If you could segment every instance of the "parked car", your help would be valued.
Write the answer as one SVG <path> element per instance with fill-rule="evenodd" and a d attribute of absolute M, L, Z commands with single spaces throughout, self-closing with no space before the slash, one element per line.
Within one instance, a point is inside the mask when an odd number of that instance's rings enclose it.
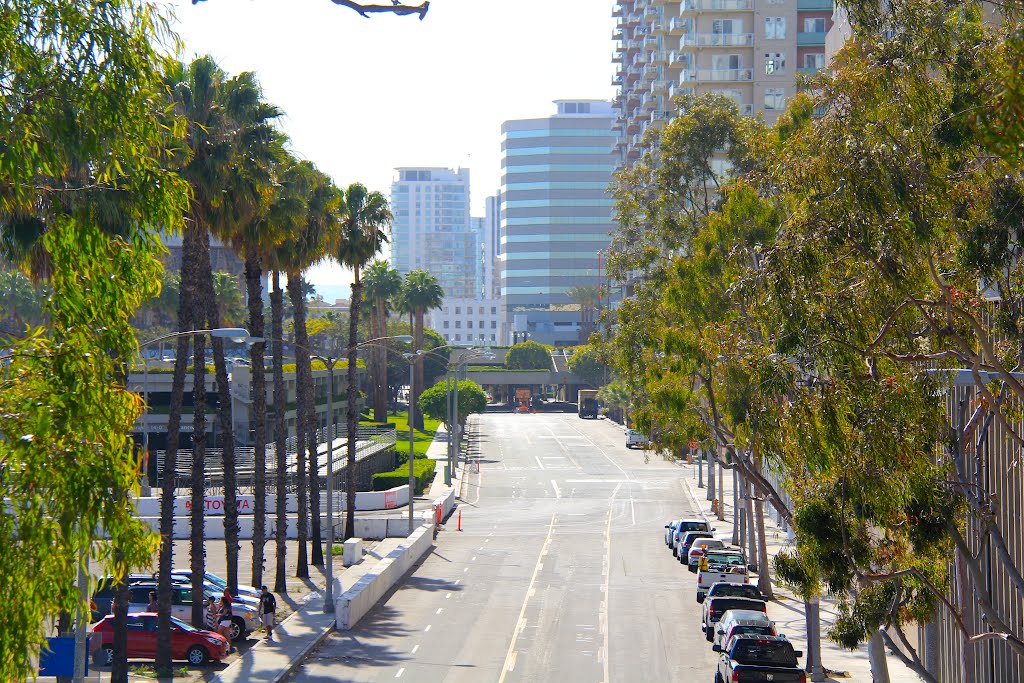
<path fill-rule="evenodd" d="M 718 583 L 746 584 L 748 580 L 747 567 L 743 553 L 739 550 L 731 548 L 710 551 L 702 558 L 698 567 L 696 599 L 699 603 L 703 600 L 711 586 Z"/>
<path fill-rule="evenodd" d="M 698 604 L 713 597 L 741 597 L 750 599 L 761 600 L 765 599 L 757 587 L 749 584 L 739 584 L 722 582 L 711 585 L 705 596 L 698 600 Z"/>
<path fill-rule="evenodd" d="M 690 549 L 693 547 L 694 543 L 700 539 L 710 539 L 714 537 L 710 531 L 688 531 L 683 534 L 675 544 L 673 552 L 675 556 L 679 559 L 680 563 L 686 563 Z"/>
<path fill-rule="evenodd" d="M 775 625 L 764 612 L 754 610 L 738 609 L 730 609 L 724 613 L 714 629 L 714 638 L 712 642 L 724 646 L 734 637 L 742 635 L 778 636 Z"/>
<path fill-rule="evenodd" d="M 245 639 L 248 633 L 261 627 L 257 606 L 244 602 L 236 602 L 234 606 L 231 633 L 231 639 L 237 642 Z M 176 583 L 172 587 L 172 599 L 171 616 L 187 622 L 191 621 L 193 596 L 190 584 Z M 142 611 L 148 605 L 148 592 L 157 590 L 157 583 L 152 581 L 135 583 L 130 588 L 132 596 L 128 611 Z M 223 592 L 209 586 L 204 586 L 204 597 L 210 597 L 219 600 Z"/>
<path fill-rule="evenodd" d="M 635 445 L 645 449 L 649 447 L 650 442 L 647 436 L 636 430 L 631 429 L 627 431 L 626 438 L 626 447 L 631 450 Z"/>
<path fill-rule="evenodd" d="M 708 550 L 726 548 L 726 543 L 718 539 L 710 538 L 696 540 L 691 546 L 687 554 L 687 563 L 689 571 L 693 573 L 697 572 L 700 559 L 705 555 Z"/>
<path fill-rule="evenodd" d="M 762 600 L 756 600 L 744 598 L 720 596 L 705 600 L 703 607 L 702 629 L 708 642 L 712 642 L 714 638 L 716 625 L 727 611 L 734 610 L 758 611 L 766 614 L 766 602 Z"/>
<path fill-rule="evenodd" d="M 104 616 L 112 613 L 112 604 L 114 597 L 114 580 L 112 576 L 108 576 L 99 580 L 91 599 L 91 624 L 101 620 Z M 130 585 L 135 582 L 142 581 L 153 581 L 152 575 L 146 574 L 129 574 L 125 580 L 126 585 Z"/>
<path fill-rule="evenodd" d="M 681 520 L 677 519 L 665 525 L 665 544 L 671 548 L 673 547 L 674 538 L 675 532 Z"/>
<path fill-rule="evenodd" d="M 262 593 L 260 589 L 242 584 L 238 584 L 238 594 L 235 598 L 251 598 L 251 602 L 257 603 Z M 227 581 L 221 577 L 210 572 L 204 572 L 204 584 L 210 584 L 222 591 L 227 588 Z M 173 580 L 190 583 L 191 579 L 191 570 L 183 569 L 172 569 L 171 574 Z M 151 578 L 156 579 L 156 574 Z"/>
<path fill-rule="evenodd" d="M 713 650 L 721 653 L 715 678 L 715 683 L 749 683 L 767 681 L 775 683 L 806 683 L 806 673 L 798 666 L 797 659 L 803 656 L 802 651 L 796 651 L 788 640 L 777 637 L 755 636 L 740 636 L 732 639 L 728 650 L 717 644 L 713 645 Z"/>
<path fill-rule="evenodd" d="M 683 518 L 675 521 L 666 526 L 667 541 L 670 547 L 674 550 L 675 546 L 686 532 L 697 531 L 713 532 L 715 530 L 704 520 Z"/>
<path fill-rule="evenodd" d="M 227 640 L 217 633 L 197 629 L 180 620 L 171 617 L 171 657 L 176 660 L 185 660 L 196 666 L 205 664 L 212 660 L 218 661 L 227 656 L 230 646 Z M 156 654 L 157 630 L 157 613 L 130 613 L 127 617 L 127 630 L 128 636 L 127 657 L 153 659 Z M 93 638 L 100 637 L 101 643 L 94 656 L 94 662 L 101 666 L 110 666 L 113 659 L 113 642 L 114 636 L 113 615 L 107 615 L 93 627 Z"/>

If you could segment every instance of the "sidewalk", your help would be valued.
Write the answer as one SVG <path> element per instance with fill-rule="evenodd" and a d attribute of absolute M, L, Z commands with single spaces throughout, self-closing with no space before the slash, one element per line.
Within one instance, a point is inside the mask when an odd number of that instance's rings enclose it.
<path fill-rule="evenodd" d="M 334 629 L 334 616 L 323 613 L 323 591 L 319 590 L 308 596 L 304 604 L 276 627 L 273 639 L 260 642 L 215 678 L 216 683 L 277 683 L 287 677 Z M 374 559 L 387 555 L 401 539 L 385 539 L 379 547 L 366 553 L 367 557 L 359 564 L 338 571 L 336 577 L 342 584 L 335 598 L 357 582 L 375 563 Z M 446 493 L 449 487 L 444 486 L 443 463 L 447 462 L 448 436 L 442 425 L 437 431 L 426 456 L 439 461 L 439 467 L 429 491 L 425 497 L 417 497 L 416 501 L 428 501 Z"/>
<path fill-rule="evenodd" d="M 828 631 L 836 617 L 836 605 L 834 600 L 824 595 L 820 600 L 821 633 L 821 656 L 829 681 L 849 680 L 866 683 L 872 682 L 866 644 L 853 651 L 843 649 L 827 638 Z M 694 503 L 716 529 L 715 536 L 729 543 L 732 538 L 735 517 L 732 502 L 733 470 L 724 471 L 724 497 L 718 492 L 723 504 L 725 522 L 717 520 L 711 511 L 711 503 L 706 500 L 706 489 L 697 487 L 698 478 L 696 465 L 687 465 L 684 461 L 681 467 L 688 492 Z M 807 651 L 805 614 L 803 602 L 788 589 L 773 581 L 776 600 L 768 603 L 768 614 L 776 622 L 778 630 L 793 642 L 795 649 Z M 789 535 L 768 513 L 768 506 L 766 503 L 765 530 L 769 556 L 773 558 L 781 550 L 791 547 Z M 895 683 L 918 683 L 921 679 L 898 659 L 887 653 L 890 682 Z M 750 583 L 757 583 L 755 574 Z M 707 466 L 705 461 L 704 474 Z"/>

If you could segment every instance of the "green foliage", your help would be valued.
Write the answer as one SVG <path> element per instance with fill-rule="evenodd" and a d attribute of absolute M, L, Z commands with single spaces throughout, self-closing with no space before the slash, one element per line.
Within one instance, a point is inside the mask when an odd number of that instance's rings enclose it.
<path fill-rule="evenodd" d="M 608 375 L 608 368 L 603 362 L 601 352 L 597 347 L 590 345 L 575 348 L 568 362 L 568 367 L 571 372 L 585 381 L 591 386 L 598 387 L 602 385 Z"/>
<path fill-rule="evenodd" d="M 122 364 L 138 351 L 128 318 L 154 291 L 159 278 L 158 245 L 152 226 L 179 229 L 187 198 L 181 180 L 168 171 L 170 138 L 178 132 L 175 121 L 166 121 L 157 43 L 168 38 L 167 24 L 154 5 L 120 0 L 108 2 L 11 0 L 0 12 L 0 60 L 4 77 L 0 101 L 0 256 L 38 278 L 49 278 L 50 297 L 45 306 L 46 327 L 30 329 L 22 340 L 9 345 L 10 359 L 0 376 L 0 496 L 6 501 L 0 516 L 0 588 L 16 598 L 0 614 L 0 680 L 23 680 L 34 674 L 32 663 L 49 626 L 59 613 L 81 607 L 75 587 L 80 552 L 118 575 L 149 561 L 157 544 L 148 527 L 134 518 L 130 495 L 136 491 L 138 467 L 128 435 L 141 409 L 138 398 L 124 388 Z"/>
<path fill-rule="evenodd" d="M 389 415 L 389 424 L 396 425 L 396 450 L 399 464 L 403 463 L 408 459 L 409 440 L 408 414 L 404 411 Z M 432 442 L 437 429 L 441 422 L 440 420 L 427 417 L 424 421 L 424 430 L 415 429 L 413 434 L 414 440 L 413 445 L 416 459 L 424 457 Z M 371 421 L 366 421 L 362 424 L 379 424 Z"/>
<path fill-rule="evenodd" d="M 471 380 L 459 380 L 458 385 L 458 411 L 461 424 L 465 424 L 466 419 L 469 415 L 482 413 L 486 410 L 487 402 L 487 395 L 478 384 Z M 420 395 L 418 405 L 425 415 L 438 419 L 445 420 L 448 406 L 448 382 L 443 380 L 426 390 Z"/>
<path fill-rule="evenodd" d="M 530 340 L 511 346 L 505 358 L 505 368 L 512 370 L 551 370 L 551 355 L 552 347 Z"/>
<path fill-rule="evenodd" d="M 386 490 L 407 484 L 409 480 L 408 462 L 391 471 L 373 474 L 373 490 L 378 491 Z M 422 495 L 433 478 L 437 461 L 426 458 L 417 458 L 414 462 L 413 474 L 415 482 L 415 495 Z"/>

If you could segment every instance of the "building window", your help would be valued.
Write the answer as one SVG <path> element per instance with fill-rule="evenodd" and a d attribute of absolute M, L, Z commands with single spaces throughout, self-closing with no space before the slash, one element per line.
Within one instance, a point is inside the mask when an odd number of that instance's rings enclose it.
<path fill-rule="evenodd" d="M 739 54 L 730 54 L 728 55 L 712 55 L 712 69 L 718 71 L 723 71 L 727 70 L 732 71 L 740 70 L 741 58 Z"/>
<path fill-rule="evenodd" d="M 478 324 L 478 328 L 480 329 L 484 329 L 485 325 L 484 321 L 479 321 Z"/>
<path fill-rule="evenodd" d="M 461 312 L 461 307 L 457 306 L 455 308 L 455 314 L 460 314 Z"/>
<path fill-rule="evenodd" d="M 497 311 L 496 307 L 492 305 L 491 309 L 491 313 L 492 315 L 496 315 Z"/>
<path fill-rule="evenodd" d="M 455 340 L 456 342 L 461 341 L 461 336 L 460 334 L 456 334 L 455 336 Z"/>
<path fill-rule="evenodd" d="M 737 34 L 742 32 L 742 20 L 736 19 L 725 19 L 723 20 L 714 20 L 712 23 L 712 34 Z"/>
<path fill-rule="evenodd" d="M 765 39 L 778 40 L 785 39 L 786 28 L 785 25 L 785 17 L 765 17 Z"/>
<path fill-rule="evenodd" d="M 470 320 L 468 321 L 467 322 L 467 328 L 469 329 L 473 329 L 473 322 L 474 321 Z"/>
<path fill-rule="evenodd" d="M 480 306 L 478 310 L 478 314 L 481 315 L 485 314 L 484 313 L 484 307 L 482 306 Z M 482 325 L 481 326 L 482 328 Z"/>
<path fill-rule="evenodd" d="M 811 33 L 825 33 L 825 18 L 804 18 L 804 32 Z"/>
<path fill-rule="evenodd" d="M 765 95 L 764 108 L 767 110 L 782 110 L 785 106 L 785 93 L 784 88 L 766 88 Z"/>
<path fill-rule="evenodd" d="M 459 320 L 455 321 L 455 328 L 457 329 L 461 329 L 461 321 L 457 321 Z"/>
<path fill-rule="evenodd" d="M 804 55 L 804 64 L 805 68 L 815 70 L 823 69 L 825 65 L 825 57 L 824 53 L 812 53 Z"/>
<path fill-rule="evenodd" d="M 450 341 L 450 336 L 447 334 L 446 333 L 444 337 L 446 342 L 449 341 Z"/>
<path fill-rule="evenodd" d="M 444 329 L 448 329 L 449 327 L 449 322 L 450 321 L 447 320 L 443 321 L 443 327 Z"/>
<path fill-rule="evenodd" d="M 496 329 L 497 323 L 496 321 L 492 320 L 490 325 L 491 329 Z"/>
<path fill-rule="evenodd" d="M 496 336 L 495 334 L 491 334 L 490 336 L 490 340 L 491 342 L 495 342 L 496 340 Z"/>
<path fill-rule="evenodd" d="M 785 58 L 784 53 L 766 53 L 764 58 L 765 72 L 766 75 L 777 75 L 785 72 Z"/>

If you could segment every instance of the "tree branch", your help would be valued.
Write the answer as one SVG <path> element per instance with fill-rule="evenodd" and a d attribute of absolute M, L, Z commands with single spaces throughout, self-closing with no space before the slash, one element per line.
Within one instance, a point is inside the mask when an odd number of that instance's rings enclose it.
<path fill-rule="evenodd" d="M 429 0 L 425 0 L 421 5 L 408 5 L 402 4 L 397 0 L 392 0 L 392 5 L 370 4 L 365 4 L 351 0 L 330 0 L 334 4 L 354 10 L 361 16 L 367 18 L 373 13 L 392 13 L 398 15 L 405 15 L 418 14 L 420 21 L 424 19 L 429 7 Z M 192 0 L 193 5 L 206 0 Z"/>

